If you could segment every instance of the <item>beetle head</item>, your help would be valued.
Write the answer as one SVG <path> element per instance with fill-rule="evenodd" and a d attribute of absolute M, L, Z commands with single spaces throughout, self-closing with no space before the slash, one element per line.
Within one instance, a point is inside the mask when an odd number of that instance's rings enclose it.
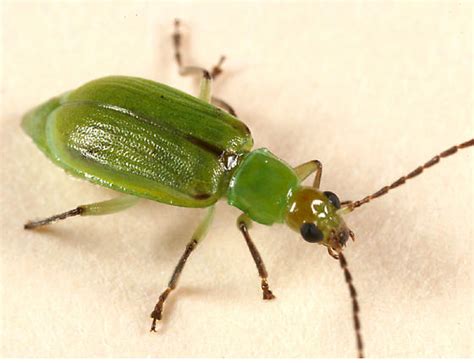
<path fill-rule="evenodd" d="M 347 227 L 344 221 L 338 212 L 341 206 L 339 199 L 333 192 L 322 192 L 312 187 L 301 187 L 295 192 L 290 200 L 289 207 L 286 217 L 286 222 L 289 227 L 302 235 L 303 239 L 309 242 L 322 244 L 327 247 L 331 256 L 337 258 L 350 236 L 354 240 L 354 235 L 351 230 Z"/>

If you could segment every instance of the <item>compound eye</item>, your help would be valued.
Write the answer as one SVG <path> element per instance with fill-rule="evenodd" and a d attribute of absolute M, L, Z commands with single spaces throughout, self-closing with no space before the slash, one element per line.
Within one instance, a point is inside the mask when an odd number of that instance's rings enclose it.
<path fill-rule="evenodd" d="M 315 243 L 313 242 L 318 242 L 322 241 L 324 237 L 323 234 L 319 228 L 313 223 L 303 223 L 300 228 L 300 231 L 303 238 L 308 242 Z"/>
<path fill-rule="evenodd" d="M 325 191 L 324 193 L 329 200 L 332 205 L 337 209 L 339 209 L 341 206 L 340 200 L 339 199 L 335 193 L 329 191 Z"/>

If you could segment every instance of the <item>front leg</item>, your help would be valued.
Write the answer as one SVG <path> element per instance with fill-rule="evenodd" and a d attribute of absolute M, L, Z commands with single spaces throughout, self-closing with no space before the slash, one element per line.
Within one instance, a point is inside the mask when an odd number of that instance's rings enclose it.
<path fill-rule="evenodd" d="M 313 160 L 302 164 L 294 168 L 295 173 L 296 173 L 300 181 L 304 181 L 307 178 L 313 173 L 315 173 L 315 177 L 313 183 L 313 188 L 319 189 L 322 173 L 322 163 L 317 160 Z"/>
<path fill-rule="evenodd" d="M 259 275 L 261 279 L 261 288 L 263 292 L 263 300 L 269 300 L 274 299 L 275 297 L 269 287 L 267 280 L 268 276 L 264 263 L 260 255 L 249 234 L 248 230 L 251 226 L 252 222 L 249 217 L 243 214 L 237 219 L 237 224 L 239 229 L 243 235 L 247 243 L 249 249 L 257 267 Z"/>

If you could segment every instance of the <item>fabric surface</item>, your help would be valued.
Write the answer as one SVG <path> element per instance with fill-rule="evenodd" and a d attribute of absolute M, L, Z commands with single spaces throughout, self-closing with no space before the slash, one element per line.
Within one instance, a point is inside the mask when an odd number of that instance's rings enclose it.
<path fill-rule="evenodd" d="M 114 74 L 151 78 L 197 95 L 198 80 L 178 77 L 171 41 L 173 18 L 183 19 L 183 62 L 210 67 L 225 53 L 224 72 L 215 83 L 214 94 L 229 102 L 252 130 L 256 147 L 266 147 L 293 166 L 317 158 L 323 163 L 322 189 L 334 191 L 342 199 L 359 199 L 392 182 L 449 147 L 473 137 L 472 90 L 472 5 L 468 2 L 231 2 L 32 2 L 2 1 L 2 65 L 0 133 L 1 181 L 1 277 L 1 357 L 356 357 L 350 300 L 341 269 L 324 248 L 305 242 L 286 226 L 254 226 L 251 232 L 269 271 L 269 284 L 277 299 L 263 302 L 256 268 L 243 239 L 234 225 L 240 212 L 220 202 L 210 234 L 189 258 L 177 290 L 170 296 L 158 334 L 149 334 L 149 315 L 204 211 L 179 208 L 143 201 L 123 213 L 99 217 L 75 217 L 39 231 L 23 231 L 25 221 L 62 212 L 80 205 L 114 197 L 116 193 L 70 177 L 45 158 L 18 126 L 24 112 L 50 98 L 96 78 Z M 448 159 L 398 189 L 347 216 L 346 221 L 356 235 L 356 243 L 350 242 L 345 252 L 359 296 L 363 336 L 368 357 L 472 357 L 473 291 L 473 148 Z"/>

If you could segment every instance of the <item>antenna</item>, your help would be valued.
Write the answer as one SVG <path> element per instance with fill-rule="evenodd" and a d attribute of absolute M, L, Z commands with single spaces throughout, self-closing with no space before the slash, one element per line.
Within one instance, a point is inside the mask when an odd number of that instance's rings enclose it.
<path fill-rule="evenodd" d="M 357 347 L 358 353 L 358 358 L 364 358 L 364 348 L 361 331 L 361 326 L 359 316 L 359 311 L 360 311 L 357 297 L 357 293 L 352 281 L 352 276 L 348 269 L 347 262 L 343 254 L 339 251 L 339 259 L 340 265 L 344 272 L 346 282 L 349 288 L 350 295 L 352 300 L 352 310 L 353 314 L 354 328 L 356 336 Z"/>
<path fill-rule="evenodd" d="M 396 188 L 404 184 L 409 179 L 411 179 L 419 175 L 426 169 L 438 163 L 442 158 L 446 158 L 456 153 L 458 150 L 466 148 L 474 145 L 474 139 L 469 139 L 471 140 L 465 142 L 458 145 L 453 146 L 446 150 L 435 156 L 425 163 L 412 171 L 408 174 L 401 177 L 393 183 L 382 188 L 373 194 L 369 195 L 362 199 L 354 202 L 346 202 L 347 206 L 343 210 L 349 212 L 369 202 L 374 199 L 378 198 L 386 194 L 391 190 Z"/>

